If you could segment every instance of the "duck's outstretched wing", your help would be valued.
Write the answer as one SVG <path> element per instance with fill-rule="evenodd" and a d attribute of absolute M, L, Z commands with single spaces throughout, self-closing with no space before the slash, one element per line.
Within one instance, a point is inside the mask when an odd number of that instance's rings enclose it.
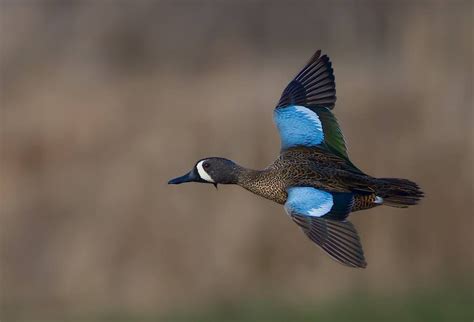
<path fill-rule="evenodd" d="M 347 266 L 361 268 L 365 268 L 367 265 L 360 240 L 356 230 L 351 222 L 347 221 L 346 219 L 352 208 L 354 201 L 353 193 L 331 193 L 310 187 L 292 187 L 287 190 L 288 194 L 288 198 L 285 204 L 285 209 L 292 218 L 302 229 L 305 234 L 332 257 L 339 262 Z"/>
<path fill-rule="evenodd" d="M 281 139 L 281 146 L 283 150 L 298 146 L 318 146 L 323 147 L 344 158 L 348 159 L 344 138 L 337 121 L 331 111 L 336 101 L 336 93 L 335 78 L 330 60 L 327 55 L 320 56 L 322 51 L 318 50 L 306 65 L 288 85 L 285 89 L 274 111 L 274 120 L 279 131 Z"/>

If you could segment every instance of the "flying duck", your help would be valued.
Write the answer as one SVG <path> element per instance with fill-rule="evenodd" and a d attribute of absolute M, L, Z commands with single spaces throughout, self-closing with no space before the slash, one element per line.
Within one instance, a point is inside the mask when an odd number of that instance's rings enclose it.
<path fill-rule="evenodd" d="M 281 139 L 281 149 L 279 157 L 264 170 L 254 170 L 243 167 L 228 159 L 217 157 L 210 157 L 199 160 L 190 172 L 180 177 L 170 180 L 168 184 L 179 184 L 189 182 L 209 183 L 214 185 L 223 184 L 236 184 L 253 193 L 283 205 L 288 214 L 310 239 L 337 261 L 350 267 L 363 268 L 367 265 L 358 233 L 352 223 L 347 219 L 350 213 L 383 205 L 402 208 L 417 204 L 424 195 L 417 184 L 406 179 L 386 178 L 377 178 L 367 175 L 352 163 L 349 159 L 343 134 L 332 111 L 336 101 L 335 79 L 330 59 L 318 50 L 304 67 L 287 86 L 274 110 L 273 117 Z"/>

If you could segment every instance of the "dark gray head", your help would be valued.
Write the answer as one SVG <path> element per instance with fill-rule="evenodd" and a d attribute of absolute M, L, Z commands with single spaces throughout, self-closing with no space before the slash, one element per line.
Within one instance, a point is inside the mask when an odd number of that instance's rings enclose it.
<path fill-rule="evenodd" d="M 168 184 L 179 184 L 189 182 L 212 183 L 217 187 L 217 184 L 232 184 L 236 183 L 240 167 L 230 160 L 223 158 L 211 157 L 209 158 L 199 160 L 190 172 L 180 177 L 175 178 L 169 181 Z"/>

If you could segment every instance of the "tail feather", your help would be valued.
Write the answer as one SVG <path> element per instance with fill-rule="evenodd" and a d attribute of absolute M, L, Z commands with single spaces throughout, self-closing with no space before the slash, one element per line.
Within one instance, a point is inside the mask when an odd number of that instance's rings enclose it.
<path fill-rule="evenodd" d="M 378 178 L 377 181 L 377 195 L 383 199 L 383 204 L 388 206 L 395 207 L 404 208 L 412 205 L 416 205 L 420 199 L 424 197 L 424 194 L 416 183 L 406 179 L 388 178 Z"/>

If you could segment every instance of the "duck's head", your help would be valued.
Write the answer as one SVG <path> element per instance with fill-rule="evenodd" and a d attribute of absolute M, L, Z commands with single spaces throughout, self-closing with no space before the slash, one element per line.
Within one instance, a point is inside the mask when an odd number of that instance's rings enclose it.
<path fill-rule="evenodd" d="M 224 158 L 212 157 L 199 160 L 191 171 L 184 175 L 173 179 L 168 182 L 168 184 L 178 184 L 190 182 L 210 183 L 217 187 L 217 184 L 233 184 L 237 182 L 237 176 L 240 168 L 232 161 Z"/>

